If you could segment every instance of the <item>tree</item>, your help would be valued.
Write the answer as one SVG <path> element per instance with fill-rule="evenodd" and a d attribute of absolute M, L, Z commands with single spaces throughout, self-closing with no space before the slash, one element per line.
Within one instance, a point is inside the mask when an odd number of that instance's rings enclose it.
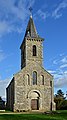
<path fill-rule="evenodd" d="M 65 99 L 64 94 L 60 88 L 57 92 L 56 97 L 63 99 Z"/>
<path fill-rule="evenodd" d="M 2 99 L 0 95 L 0 97 L 0 102 Z"/>
<path fill-rule="evenodd" d="M 4 109 L 5 107 L 5 101 L 2 100 L 1 95 L 0 98 L 0 109 Z"/>
<path fill-rule="evenodd" d="M 57 94 L 55 94 L 54 100 L 56 104 L 56 109 L 64 109 L 64 103 L 66 107 L 67 100 L 66 102 L 64 95 L 64 94 L 61 89 L 57 91 Z M 65 109 L 66 109 L 66 108 L 65 107 Z"/>

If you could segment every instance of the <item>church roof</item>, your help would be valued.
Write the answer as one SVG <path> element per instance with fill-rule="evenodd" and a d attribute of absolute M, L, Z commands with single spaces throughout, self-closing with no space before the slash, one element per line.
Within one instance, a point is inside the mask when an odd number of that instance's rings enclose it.
<path fill-rule="evenodd" d="M 34 38 L 32 37 L 37 38 L 38 36 L 35 25 L 34 26 L 34 22 L 32 17 L 31 15 L 26 29 L 25 37 L 30 37 Z"/>
<path fill-rule="evenodd" d="M 20 50 L 25 39 L 25 37 L 27 37 L 31 39 L 32 38 L 36 39 L 35 38 L 38 40 L 39 39 L 40 40 L 44 40 L 44 39 L 40 37 L 37 33 L 35 25 L 31 14 L 29 21 L 28 22 L 28 23 L 25 34 L 24 38 L 20 47 Z"/>

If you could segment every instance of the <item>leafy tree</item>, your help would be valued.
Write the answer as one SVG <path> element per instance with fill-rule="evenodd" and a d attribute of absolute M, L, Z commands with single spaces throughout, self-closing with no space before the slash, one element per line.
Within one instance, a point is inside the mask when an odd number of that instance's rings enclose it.
<path fill-rule="evenodd" d="M 61 110 L 67 110 L 67 100 L 64 100 L 61 105 Z"/>
<path fill-rule="evenodd" d="M 54 100 L 56 104 L 56 109 L 64 109 L 64 107 L 66 109 L 67 104 L 67 100 L 65 100 L 64 94 L 61 89 L 57 91 L 57 94 L 55 94 Z M 64 106 L 65 103 L 65 107 Z"/>

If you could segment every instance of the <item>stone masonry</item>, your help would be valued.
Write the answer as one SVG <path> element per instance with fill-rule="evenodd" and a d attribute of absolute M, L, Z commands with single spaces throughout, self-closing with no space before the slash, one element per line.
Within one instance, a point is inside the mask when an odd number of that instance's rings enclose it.
<path fill-rule="evenodd" d="M 7 108 L 13 111 L 33 111 L 31 110 L 46 111 L 55 110 L 54 96 L 53 85 L 53 76 L 43 68 L 42 64 L 43 58 L 43 48 L 42 44 L 44 39 L 40 37 L 37 33 L 33 20 L 33 19 L 30 15 L 30 18 L 27 26 L 25 35 L 22 43 L 20 47 L 21 51 L 21 70 L 13 76 L 13 78 L 8 86 L 6 90 L 7 92 Z"/>

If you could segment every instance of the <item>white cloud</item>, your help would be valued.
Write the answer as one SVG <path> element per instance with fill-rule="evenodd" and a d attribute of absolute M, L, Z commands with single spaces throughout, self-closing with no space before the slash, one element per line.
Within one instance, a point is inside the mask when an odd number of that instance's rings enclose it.
<path fill-rule="evenodd" d="M 23 32 L 23 28 L 24 29 L 26 25 L 25 20 L 26 22 L 28 15 L 29 17 L 29 9 L 30 5 L 31 7 L 35 4 L 35 0 L 17 0 L 19 1 L 15 0 L 0 0 L 0 37 L 7 33 L 12 32 L 16 32 L 20 33 Z M 63 15 L 61 14 L 63 13 L 58 13 L 61 12 L 59 11 L 67 7 L 67 0 L 65 0 L 59 4 L 57 8 L 56 8 L 52 14 L 53 17 L 58 18 Z M 43 9 L 42 7 L 38 10 L 37 11 L 34 16 L 36 17 L 34 18 L 39 17 L 40 17 L 40 18 L 45 20 L 47 17 L 51 16 L 51 12 L 53 12 L 48 10 L 46 12 L 44 7 Z"/>
<path fill-rule="evenodd" d="M 58 88 L 62 87 L 60 88 L 67 87 L 67 71 L 62 72 L 64 71 L 60 69 L 58 71 L 58 69 L 55 71 L 48 70 L 48 72 L 50 72 L 54 77 L 54 87 L 60 89 Z"/>
<path fill-rule="evenodd" d="M 67 73 L 64 73 L 61 78 L 55 80 L 54 84 L 56 88 L 63 87 L 67 87 Z"/>
<path fill-rule="evenodd" d="M 62 63 L 67 63 L 67 56 L 66 56 L 62 59 L 61 60 Z"/>
<path fill-rule="evenodd" d="M 4 15 L 5 14 L 4 18 L 5 17 L 7 17 L 6 14 L 7 16 L 8 14 L 8 18 L 11 14 L 13 19 L 17 18 L 20 19 L 25 20 L 27 11 L 26 8 L 26 6 L 28 10 L 28 8 L 27 4 L 30 4 L 29 0 L 27 0 L 27 3 L 26 0 L 22 0 L 16 1 L 18 0 L 11 0 L 13 1 L 9 0 L 5 0 L 7 1 L 3 0 L 1 1 L 0 2 L 1 12 L 2 10 Z M 6 10 L 6 11 L 5 12 L 5 10 Z M 13 18 L 14 17 L 16 18 Z"/>
<path fill-rule="evenodd" d="M 52 17 L 56 18 L 56 19 L 61 17 L 62 15 L 61 9 L 62 11 L 63 9 L 67 8 L 67 0 L 63 0 L 57 7 L 53 12 L 52 15 Z"/>
<path fill-rule="evenodd" d="M 56 73 L 56 71 L 48 70 L 49 73 L 54 74 Z"/>
<path fill-rule="evenodd" d="M 59 67 L 61 68 L 67 68 L 67 64 L 64 64 Z"/>
<path fill-rule="evenodd" d="M 16 1 L 18 0 L 0 0 L 0 36 L 1 36 L 5 34 L 13 31 L 21 33 L 23 29 L 22 24 L 25 25 L 25 21 L 28 16 L 29 12 L 29 7 L 31 6 L 32 7 L 35 1 L 36 0 L 22 0 Z"/>
<path fill-rule="evenodd" d="M 67 74 L 67 71 L 65 71 L 64 74 Z"/>
<path fill-rule="evenodd" d="M 13 31 L 17 31 L 17 29 L 15 30 L 15 27 L 11 24 L 6 21 L 0 21 L 0 37 L 5 34 L 10 32 Z"/>
<path fill-rule="evenodd" d="M 55 61 L 53 58 L 51 65 L 53 62 L 53 64 L 52 68 L 53 66 L 52 70 L 48 70 L 54 77 L 54 85 L 55 89 L 64 88 L 65 87 L 66 89 L 67 85 L 67 69 L 66 71 L 67 65 L 67 56 L 64 54 L 60 55 L 58 57 L 58 54 L 55 58 Z"/>
<path fill-rule="evenodd" d="M 14 53 L 8 54 L 7 54 L 2 50 L 0 48 L 0 62 L 1 62 L 7 58 L 11 56 L 13 56 Z"/>
<path fill-rule="evenodd" d="M 65 66 L 66 68 L 67 64 L 66 66 L 67 62 L 67 55 L 66 57 L 63 53 L 63 55 L 60 55 L 56 57 L 51 61 L 53 61 L 53 65 L 59 65 L 60 67 L 61 68 Z"/>
<path fill-rule="evenodd" d="M 58 60 L 54 60 L 53 63 L 53 64 L 57 64 L 58 62 Z"/>
<path fill-rule="evenodd" d="M 49 8 L 47 8 L 47 11 L 45 7 L 44 8 L 42 7 L 38 10 L 37 11 L 36 14 L 34 15 L 36 19 L 37 17 L 40 17 L 40 18 L 45 20 L 47 17 L 51 17 L 57 19 L 57 18 L 60 18 L 62 15 L 63 14 L 63 11 L 65 8 L 67 8 L 67 0 L 62 0 L 59 4 L 57 3 L 57 5 L 54 4 L 54 7 L 53 6 L 51 6 L 52 9 L 50 9 L 50 7 Z M 54 7 L 56 7 L 55 9 Z M 49 9 L 50 9 L 50 12 Z M 53 9 L 54 9 L 54 10 Z M 53 11 L 52 11 L 53 10 Z"/>
<path fill-rule="evenodd" d="M 4 21 L 0 21 L 0 37 L 5 34 L 8 33 L 12 32 L 12 31 L 20 33 L 23 31 L 23 28 L 19 27 L 20 26 L 15 26 L 15 25 L 8 23 L 10 22 Z"/>
<path fill-rule="evenodd" d="M 45 12 L 40 9 L 39 9 L 36 14 L 36 16 L 39 15 L 42 19 L 46 19 L 49 15 L 48 12 Z"/>
<path fill-rule="evenodd" d="M 10 79 L 5 79 L 7 80 L 0 80 L 0 96 L 2 96 L 2 98 L 6 98 L 6 88 L 10 81 Z"/>
<path fill-rule="evenodd" d="M 0 62 L 6 58 L 6 57 L 2 50 L 0 50 Z"/>
<path fill-rule="evenodd" d="M 66 87 L 67 87 L 67 71 L 64 70 L 64 71 L 60 69 L 59 70 L 58 72 L 57 70 L 55 75 L 54 73 L 54 87 L 56 88 L 63 87 L 61 88 Z"/>

